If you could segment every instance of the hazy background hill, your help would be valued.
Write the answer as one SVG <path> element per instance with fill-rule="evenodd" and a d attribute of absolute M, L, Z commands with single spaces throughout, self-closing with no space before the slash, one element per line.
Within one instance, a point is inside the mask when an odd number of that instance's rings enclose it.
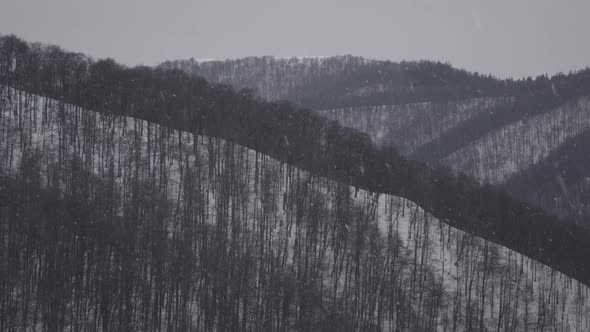
<path fill-rule="evenodd" d="M 590 226 L 588 193 L 590 189 L 588 181 L 590 165 L 581 163 L 585 158 L 570 154 L 582 151 L 574 147 L 583 142 L 590 127 L 590 106 L 587 98 L 590 94 L 590 70 L 573 73 L 514 80 L 502 80 L 469 72 L 438 62 L 395 62 L 371 60 L 350 56 L 313 58 L 280 58 L 266 57 L 219 61 L 178 60 L 165 62 L 160 67 L 181 69 L 186 72 L 202 76 L 214 82 L 232 85 L 237 88 L 251 88 L 260 97 L 271 100 L 283 99 L 303 107 L 311 108 L 328 119 L 336 120 L 344 126 L 358 129 L 369 134 L 373 141 L 384 146 L 395 146 L 403 154 L 415 159 L 442 164 L 486 182 L 501 186 L 517 197 L 528 200 L 575 222 Z"/>

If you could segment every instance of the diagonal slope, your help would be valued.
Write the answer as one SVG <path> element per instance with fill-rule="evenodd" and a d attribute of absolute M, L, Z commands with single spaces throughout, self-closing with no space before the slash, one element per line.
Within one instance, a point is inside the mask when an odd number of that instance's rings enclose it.
<path fill-rule="evenodd" d="M 95 312 L 101 312 L 94 324 L 109 329 L 183 328 L 210 329 L 212 322 L 220 329 L 241 327 L 247 329 L 275 328 L 319 330 L 333 325 L 345 330 L 354 327 L 386 330 L 449 329 L 540 329 L 580 331 L 590 328 L 590 297 L 586 286 L 550 268 L 509 249 L 451 227 L 403 197 L 358 190 L 289 165 L 231 142 L 175 130 L 134 118 L 94 112 L 38 96 L 7 90 L 13 96 L 2 104 L 0 150 L 5 153 L 0 169 L 6 177 L 32 180 L 38 171 L 41 187 L 56 189 L 62 198 L 87 196 L 101 203 L 103 197 L 95 195 L 106 182 L 106 196 L 114 198 L 109 208 L 114 212 L 97 226 L 113 231 L 112 266 L 101 266 L 91 258 L 77 266 L 83 273 L 65 276 L 78 280 L 69 298 L 80 310 L 68 311 L 65 325 L 92 320 Z M 98 297 L 86 297 L 84 289 L 104 288 L 110 282 L 125 282 L 119 271 L 134 274 L 126 293 L 115 289 Z M 13 274 L 7 281 L 16 288 L 7 299 L 16 302 L 29 284 L 18 282 L 20 274 Z M 73 228 L 65 224 L 63 245 L 82 248 Z M 44 258 L 43 251 L 19 258 L 23 266 Z M 126 225 L 136 230 L 120 239 L 116 230 Z M 168 271 L 165 279 L 141 271 Z M 231 304 L 248 298 L 249 310 Z M 137 299 L 133 309 L 124 306 L 126 297 Z M 88 241 L 102 241 L 94 233 L 87 233 Z M 172 277 L 181 266 L 185 279 Z M 146 309 L 155 313 L 147 319 L 140 314 Z M 33 292 L 31 306 L 35 304 L 41 294 Z M 110 300 L 107 319 L 102 304 Z M 125 266 L 129 254 L 137 262 Z M 210 307 L 207 298 L 217 303 L 217 309 Z M 149 213 L 153 207 L 160 209 L 158 215 Z M 154 250 L 146 252 L 146 240 Z M 75 223 L 92 222 L 82 218 Z M 152 294 L 151 287 L 161 290 Z M 53 286 L 64 286 L 56 280 Z"/>
<path fill-rule="evenodd" d="M 338 109 L 317 111 L 320 115 L 338 122 L 343 126 L 357 129 L 368 134 L 374 143 L 380 146 L 395 146 L 405 155 L 411 155 L 425 145 L 438 139 L 447 132 L 457 127 L 482 113 L 490 112 L 496 107 L 512 103 L 514 98 L 500 97 L 495 98 L 489 97 L 477 98 L 457 101 L 398 105 L 388 105 L 373 107 L 353 107 Z"/>
<path fill-rule="evenodd" d="M 547 113 L 521 120 L 498 129 L 446 157 L 443 162 L 451 166 L 456 170 L 473 176 L 483 181 L 487 181 L 491 183 L 502 183 L 512 175 L 523 171 L 547 157 L 552 151 L 564 143 L 567 139 L 575 136 L 590 128 L 590 98 L 582 97 L 577 100 L 566 104 Z"/>
<path fill-rule="evenodd" d="M 544 160 L 524 171 L 509 178 L 502 186 L 517 196 L 542 206 L 549 206 L 560 215 L 572 217 L 579 223 L 587 223 L 590 218 L 589 204 L 590 200 L 590 170 L 588 166 L 590 162 L 590 147 L 588 143 L 590 139 L 590 130 L 586 130 L 581 134 L 571 138 L 554 150 Z M 531 187 L 538 188 L 534 193 L 526 189 Z"/>

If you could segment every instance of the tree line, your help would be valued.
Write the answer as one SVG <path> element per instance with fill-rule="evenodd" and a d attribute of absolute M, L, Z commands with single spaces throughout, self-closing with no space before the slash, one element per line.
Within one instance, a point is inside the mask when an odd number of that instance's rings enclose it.
<path fill-rule="evenodd" d="M 298 106 L 307 108 L 320 109 L 412 103 L 427 101 L 449 101 L 484 96 L 505 96 L 515 82 L 504 82 L 493 77 L 454 68 L 450 64 L 432 61 L 405 61 L 400 63 L 372 60 L 348 55 L 322 58 L 294 58 L 252 57 L 234 60 L 200 62 L 193 59 L 168 61 L 163 63 L 158 67 L 169 69 L 180 69 L 188 73 L 202 76 L 212 82 L 227 84 L 240 88 L 253 88 L 258 96 L 268 100 L 288 100 Z"/>

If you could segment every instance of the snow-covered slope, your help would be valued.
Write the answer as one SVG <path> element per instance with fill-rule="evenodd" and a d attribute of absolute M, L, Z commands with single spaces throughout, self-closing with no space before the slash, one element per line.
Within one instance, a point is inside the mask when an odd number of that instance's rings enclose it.
<path fill-rule="evenodd" d="M 524 116 L 519 121 L 513 121 L 500 125 L 491 123 L 488 128 L 481 116 L 492 122 L 498 107 L 510 107 L 515 98 L 479 98 L 455 102 L 437 103 L 428 102 L 417 104 L 395 105 L 376 107 L 351 107 L 340 109 L 318 111 L 322 116 L 339 122 L 342 126 L 355 128 L 368 134 L 377 145 L 396 146 L 403 153 L 410 156 L 443 163 L 456 171 L 470 175 L 481 181 L 503 186 L 518 197 L 544 207 L 564 218 L 571 218 L 580 223 L 588 223 L 588 214 L 584 212 L 588 204 L 587 187 L 585 176 L 573 183 L 560 184 L 559 177 L 565 177 L 568 169 L 576 169 L 585 165 L 582 159 L 567 155 L 569 140 L 575 139 L 578 144 L 585 144 L 579 136 L 590 129 L 590 107 L 588 96 L 570 102 L 549 111 L 534 115 Z M 569 163 L 561 163 L 560 170 L 546 167 L 540 172 L 534 167 L 552 162 L 547 158 L 551 155 L 557 159 L 569 160 Z M 555 183 L 550 191 L 537 192 L 539 181 Z M 530 172 L 535 172 L 537 178 L 533 180 L 518 179 Z M 506 109 L 497 117 L 508 116 Z M 473 118 L 475 123 L 469 123 Z"/>
<path fill-rule="evenodd" d="M 482 181 L 487 181 L 491 183 L 501 183 L 505 181 L 511 176 L 524 170 L 544 159 L 553 151 L 570 139 L 590 128 L 590 97 L 583 97 L 559 107 L 552 111 L 536 116 L 527 118 L 495 130 L 446 157 L 443 162 L 456 170 L 473 176 Z"/>
<path fill-rule="evenodd" d="M 58 187 L 64 194 L 76 188 L 76 170 L 89 170 L 98 181 L 111 181 L 114 197 L 118 197 L 118 215 L 124 218 L 132 208 L 139 190 L 168 202 L 169 209 L 162 214 L 166 242 L 165 253 L 175 250 L 175 243 L 195 233 L 198 244 L 189 246 L 185 258 L 195 265 L 187 285 L 180 289 L 172 288 L 165 279 L 158 291 L 137 287 L 131 290 L 135 308 L 128 320 L 134 329 L 178 327 L 174 315 L 181 310 L 190 330 L 221 329 L 234 320 L 247 330 L 321 330 L 332 317 L 330 328 L 345 330 L 513 330 L 588 331 L 590 327 L 590 294 L 587 286 L 511 250 L 453 228 L 404 198 L 357 190 L 295 168 L 243 147 L 220 139 L 176 131 L 133 118 L 101 114 L 37 96 L 5 89 L 2 99 L 0 114 L 0 175 L 21 177 L 26 162 L 34 159 L 45 185 Z M 92 294 L 73 292 L 70 298 L 85 297 L 75 310 L 65 310 L 66 322 L 80 321 L 110 330 L 120 329 L 117 313 L 123 312 L 124 304 L 114 303 L 105 308 Z M 137 284 L 152 284 L 152 260 L 138 256 Z M 94 266 L 80 265 L 85 286 L 102 282 L 93 273 Z M 44 318 L 32 315 L 38 294 L 33 294 L 33 300 L 28 302 L 30 323 Z M 217 236 L 217 242 L 198 242 L 199 236 L 208 230 Z M 18 286 L 8 297 L 8 302 L 20 303 Z M 111 311 L 113 319 L 106 321 L 94 312 Z M 214 263 L 205 259 L 210 248 L 217 248 Z M 223 317 L 216 308 L 225 308 Z M 241 294 L 236 302 L 233 293 Z"/>
<path fill-rule="evenodd" d="M 588 127 L 581 122 L 587 117 L 587 109 L 579 109 L 579 114 L 571 110 L 582 103 L 589 90 L 590 76 L 586 70 L 566 75 L 560 74 L 550 78 L 541 76 L 533 80 L 501 80 L 463 71 L 444 64 L 428 62 L 406 62 L 396 63 L 345 56 L 318 58 L 284 58 L 265 57 L 203 62 L 188 60 L 170 61 L 160 65 L 165 68 L 174 68 L 206 77 L 208 81 L 229 84 L 236 88 L 253 88 L 258 96 L 271 100 L 284 99 L 297 105 L 322 110 L 322 115 L 339 121 L 343 126 L 361 129 L 379 143 L 392 144 L 410 157 L 429 162 L 440 162 L 483 181 L 506 186 L 508 180 L 522 175 L 547 157 L 552 152 L 560 149 L 568 138 L 574 138 Z M 590 225 L 590 217 L 577 208 L 565 210 L 532 198 L 536 195 L 535 185 L 510 191 L 527 194 L 516 196 L 536 205 L 542 205 L 558 215 Z M 581 195 L 580 205 L 590 205 L 585 189 L 577 185 L 547 194 L 551 198 L 563 195 Z M 495 100 L 512 101 L 504 106 L 499 104 L 483 110 L 472 109 L 468 101 Z M 553 172 L 539 176 L 537 182 L 559 175 Z M 443 115 L 439 113 L 441 108 L 457 107 Z"/>
<path fill-rule="evenodd" d="M 389 105 L 360 107 L 352 107 L 318 111 L 319 114 L 331 120 L 337 121 L 344 127 L 351 127 L 367 133 L 376 144 L 386 146 L 396 146 L 403 154 L 411 154 L 416 148 L 437 138 L 444 132 L 453 128 L 459 124 L 483 112 L 488 112 L 495 107 L 510 103 L 513 98 L 503 97 L 483 97 L 465 100 L 446 102 L 426 102 L 415 104 Z"/>

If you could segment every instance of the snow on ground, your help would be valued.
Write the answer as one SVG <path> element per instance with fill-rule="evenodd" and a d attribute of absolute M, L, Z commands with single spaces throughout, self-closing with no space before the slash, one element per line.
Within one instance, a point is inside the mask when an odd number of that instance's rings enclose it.
<path fill-rule="evenodd" d="M 584 96 L 575 101 L 559 107 L 550 112 L 527 118 L 498 129 L 446 157 L 443 162 L 457 171 L 465 173 L 484 181 L 492 183 L 502 183 L 512 175 L 527 168 L 545 158 L 553 151 L 569 139 L 590 128 L 590 97 Z"/>
<path fill-rule="evenodd" d="M 399 148 L 402 153 L 410 154 L 417 148 L 438 138 L 445 132 L 483 112 L 488 112 L 499 106 L 513 102 L 514 98 L 502 97 L 482 97 L 448 102 L 427 102 L 411 104 L 358 107 L 352 107 L 318 111 L 319 114 L 331 120 L 337 121 L 344 127 L 349 127 L 357 129 L 368 134 L 377 145 L 394 146 Z"/>
<path fill-rule="evenodd" d="M 57 182 L 65 189 L 67 181 L 76 181 L 68 171 L 67 162 L 77 160 L 100 179 L 114 173 L 123 206 L 133 190 L 131 179 L 137 171 L 142 182 L 158 181 L 165 197 L 176 207 L 182 206 L 191 177 L 201 177 L 197 194 L 205 197 L 207 223 L 214 224 L 223 217 L 218 213 L 238 213 L 254 231 L 263 226 L 261 219 L 267 219 L 272 228 L 268 232 L 272 250 L 288 267 L 298 263 L 302 239 L 320 241 L 315 256 L 322 268 L 317 272 L 327 289 L 333 289 L 333 297 L 348 296 L 350 284 L 335 246 L 313 237 L 328 236 L 330 227 L 336 227 L 341 234 L 361 232 L 366 222 L 367 238 L 371 238 L 371 228 L 378 231 L 367 251 L 393 244 L 393 257 L 360 253 L 369 259 L 385 259 L 386 265 L 376 266 L 369 260 L 363 262 L 367 273 L 382 274 L 390 267 L 396 274 L 396 286 L 417 317 L 431 317 L 437 330 L 479 328 L 482 321 L 485 329 L 590 331 L 590 302 L 588 287 L 535 261 L 506 248 L 458 230 L 430 215 L 414 203 L 404 198 L 358 190 L 310 174 L 243 147 L 231 144 L 221 139 L 193 135 L 128 117 L 101 114 L 40 97 L 9 90 L 11 97 L 3 94 L 0 115 L 0 174 L 17 177 L 24 156 L 38 158 L 42 180 L 48 184 Z M 240 194 L 231 198 L 231 203 L 242 207 L 233 212 L 225 210 L 223 191 L 228 188 Z M 178 207 L 170 217 L 168 233 L 175 233 L 175 220 L 184 217 Z M 383 323 L 383 329 L 394 329 L 393 319 Z M 342 210 L 349 205 L 353 213 L 342 217 Z M 385 291 L 388 286 L 378 282 L 375 286 Z M 270 254 L 260 247 L 260 257 Z M 319 222 L 316 231 L 310 232 L 315 222 Z M 439 301 L 432 305 L 425 301 Z"/>

